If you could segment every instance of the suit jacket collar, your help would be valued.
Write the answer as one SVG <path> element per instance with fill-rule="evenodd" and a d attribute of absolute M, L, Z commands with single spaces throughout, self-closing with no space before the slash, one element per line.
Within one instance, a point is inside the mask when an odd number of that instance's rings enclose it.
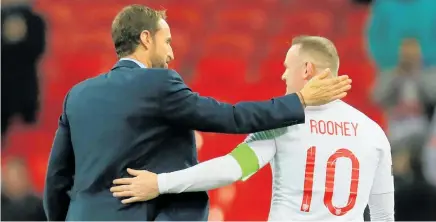
<path fill-rule="evenodd" d="M 133 61 L 127 60 L 119 60 L 112 69 L 112 70 L 120 67 L 136 68 L 140 68 L 140 66 Z"/>

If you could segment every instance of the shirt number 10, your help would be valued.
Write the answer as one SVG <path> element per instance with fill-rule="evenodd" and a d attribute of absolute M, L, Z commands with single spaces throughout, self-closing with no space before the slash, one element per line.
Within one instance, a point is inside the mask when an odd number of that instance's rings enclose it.
<path fill-rule="evenodd" d="M 348 149 L 343 148 L 338 150 L 333 154 L 329 158 L 327 162 L 326 169 L 325 191 L 324 196 L 324 204 L 332 214 L 337 216 L 341 216 L 345 214 L 352 209 L 355 205 L 358 187 L 359 177 L 359 162 L 355 155 Z M 352 167 L 350 193 L 348 198 L 347 205 L 343 207 L 335 207 L 332 202 L 333 193 L 335 176 L 336 162 L 338 158 L 347 158 L 351 160 Z M 301 206 L 301 211 L 305 212 L 309 212 L 310 210 L 312 195 L 313 181 L 315 164 L 316 148 L 314 145 L 307 150 L 306 166 L 305 171 L 304 189 L 303 198 Z"/>

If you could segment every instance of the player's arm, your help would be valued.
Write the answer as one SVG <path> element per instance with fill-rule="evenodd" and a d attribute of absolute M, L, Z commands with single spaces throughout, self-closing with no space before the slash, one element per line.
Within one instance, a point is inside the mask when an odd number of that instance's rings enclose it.
<path fill-rule="evenodd" d="M 370 211 L 371 221 L 394 221 L 394 180 L 392 172 L 392 165 L 391 148 L 387 138 L 380 128 L 381 138 L 377 141 L 379 146 L 378 164 L 370 195 L 369 204 Z"/>
<path fill-rule="evenodd" d="M 183 81 L 179 74 L 172 70 L 166 70 L 167 74 L 162 74 L 160 78 L 163 78 L 160 100 L 161 114 L 171 123 L 179 125 L 188 128 L 206 132 L 236 133 L 245 134 L 303 123 L 305 119 L 304 109 L 297 94 L 293 94 L 275 98 L 270 100 L 257 102 L 241 102 L 234 105 L 218 101 L 209 97 L 203 97 L 193 92 Z"/>
<path fill-rule="evenodd" d="M 434 169 L 436 169 L 436 108 L 435 111 L 433 115 L 434 117 L 432 122 L 432 126 L 430 131 L 429 136 L 427 143 L 424 148 L 422 153 L 423 173 L 428 182 L 434 186 L 436 186 L 436 173 L 434 173 Z"/>
<path fill-rule="evenodd" d="M 287 128 L 269 131 L 256 133 L 251 135 L 241 144 L 233 150 L 230 154 L 210 160 L 189 168 L 169 173 L 155 174 L 145 170 L 139 170 L 127 169 L 128 173 L 135 177 L 131 178 L 121 178 L 113 180 L 114 186 L 109 190 L 113 193 L 114 197 L 127 198 L 121 201 L 125 204 L 136 202 L 149 200 L 155 198 L 160 194 L 190 192 L 205 191 L 228 185 L 239 180 L 246 180 L 271 160 L 275 154 L 276 150 L 275 141 L 274 137 L 277 137 L 286 133 Z"/>
<path fill-rule="evenodd" d="M 286 128 L 261 132 L 249 135 L 247 139 L 232 151 L 230 154 L 207 161 L 186 169 L 169 173 L 158 174 L 159 194 L 204 191 L 214 189 L 230 184 L 239 180 L 246 180 L 269 162 L 275 154 L 276 150 L 274 137 L 281 135 L 285 133 Z"/>

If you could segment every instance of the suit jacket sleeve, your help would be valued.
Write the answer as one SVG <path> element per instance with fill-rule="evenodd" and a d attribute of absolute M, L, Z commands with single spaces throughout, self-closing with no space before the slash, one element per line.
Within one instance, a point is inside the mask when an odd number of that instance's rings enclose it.
<path fill-rule="evenodd" d="M 238 133 L 243 134 L 283 127 L 303 123 L 305 119 L 304 110 L 298 97 L 296 94 L 287 95 L 266 101 L 256 102 L 240 102 L 235 105 L 219 102 L 212 98 L 199 96 L 197 93 L 192 92 L 190 88 L 184 83 L 179 74 L 172 70 L 168 70 L 168 75 L 164 82 L 161 98 L 161 110 L 164 117 L 172 122 L 182 126 L 201 131 L 209 132 L 232 133 Z"/>
<path fill-rule="evenodd" d="M 44 208 L 48 221 L 65 221 L 70 201 L 69 192 L 73 184 L 74 168 L 75 170 L 74 155 L 71 142 L 69 124 L 65 110 L 66 103 L 68 96 L 68 94 L 64 102 L 64 111 L 60 117 L 58 126 L 52 147 L 49 160 L 45 183 L 45 187 L 43 201 Z"/>

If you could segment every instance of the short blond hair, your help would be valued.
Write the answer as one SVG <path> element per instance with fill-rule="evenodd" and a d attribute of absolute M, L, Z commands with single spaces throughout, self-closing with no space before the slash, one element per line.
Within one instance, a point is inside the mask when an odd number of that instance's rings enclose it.
<path fill-rule="evenodd" d="M 314 64 L 316 68 L 329 68 L 334 75 L 338 75 L 339 65 L 339 58 L 337 50 L 333 42 L 328 39 L 324 37 L 318 36 L 297 36 L 292 41 L 292 45 L 300 45 L 300 52 L 305 56 Z"/>

